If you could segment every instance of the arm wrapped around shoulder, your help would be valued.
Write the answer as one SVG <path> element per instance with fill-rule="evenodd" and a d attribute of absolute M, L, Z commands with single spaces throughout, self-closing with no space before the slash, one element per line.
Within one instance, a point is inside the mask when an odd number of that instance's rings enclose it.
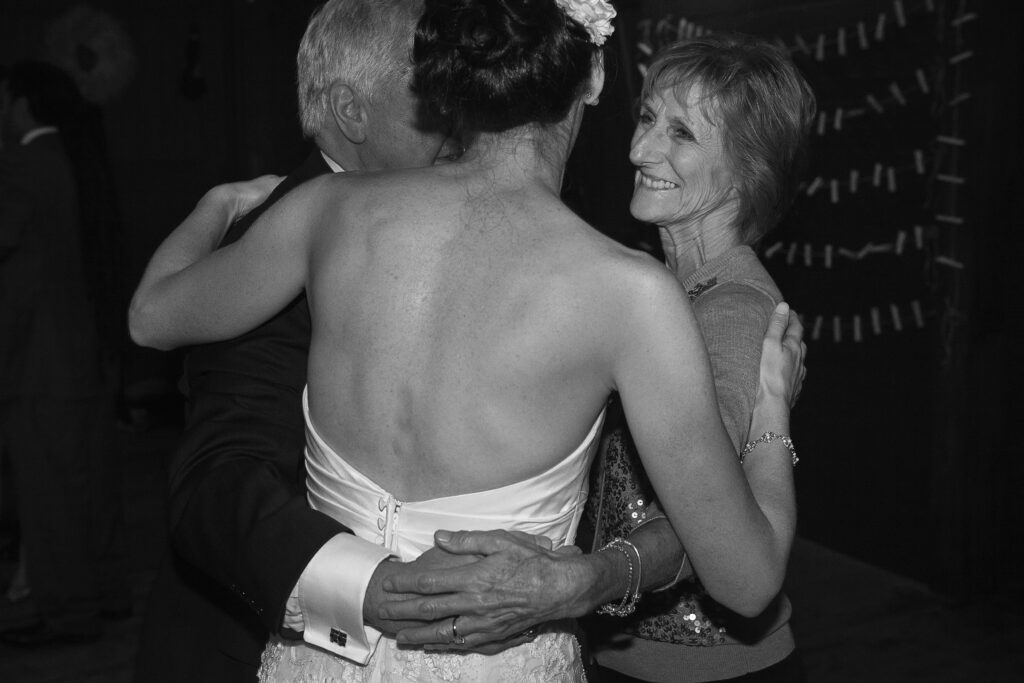
<path fill-rule="evenodd" d="M 636 288 L 624 289 L 621 298 L 630 303 L 617 320 L 625 335 L 615 378 L 632 435 L 655 492 L 709 594 L 720 603 L 745 616 L 757 615 L 773 600 L 781 588 L 795 527 L 795 507 L 792 503 L 792 469 L 786 459 L 786 470 L 776 467 L 778 458 L 765 458 L 768 468 L 752 462 L 746 474 L 738 461 L 738 445 L 734 444 L 722 424 L 711 364 L 694 314 L 677 281 L 663 270 L 640 272 Z M 781 372 L 770 374 L 770 390 L 762 396 L 759 382 L 753 410 L 754 419 L 778 420 L 777 432 L 788 430 L 788 397 L 776 391 L 788 365 L 780 361 Z M 772 340 L 769 356 L 775 363 L 789 310 L 777 330 L 774 315 L 768 325 Z M 767 448 L 786 452 L 782 444 L 772 443 Z"/>

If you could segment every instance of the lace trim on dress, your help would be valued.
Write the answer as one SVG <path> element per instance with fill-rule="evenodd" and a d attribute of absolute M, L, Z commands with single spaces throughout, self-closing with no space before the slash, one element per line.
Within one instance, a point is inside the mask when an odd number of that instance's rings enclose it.
<path fill-rule="evenodd" d="M 518 683 L 577 683 L 586 681 L 579 644 L 572 634 L 561 631 L 541 632 L 533 641 L 493 655 L 470 653 L 436 652 L 401 648 L 392 640 L 383 638 L 367 666 L 359 665 L 307 644 L 273 637 L 263 653 L 257 679 L 262 683 L 273 681 L 280 683 L 391 683 L 410 681 L 421 683 L 473 682 Z"/>

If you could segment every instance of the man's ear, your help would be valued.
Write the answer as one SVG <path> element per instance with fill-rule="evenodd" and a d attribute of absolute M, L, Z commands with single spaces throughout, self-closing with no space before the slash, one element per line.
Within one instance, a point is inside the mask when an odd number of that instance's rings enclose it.
<path fill-rule="evenodd" d="M 329 93 L 330 110 L 337 127 L 348 140 L 356 144 L 360 144 L 365 140 L 366 134 L 367 112 L 354 90 L 348 85 L 337 80 L 331 85 Z"/>

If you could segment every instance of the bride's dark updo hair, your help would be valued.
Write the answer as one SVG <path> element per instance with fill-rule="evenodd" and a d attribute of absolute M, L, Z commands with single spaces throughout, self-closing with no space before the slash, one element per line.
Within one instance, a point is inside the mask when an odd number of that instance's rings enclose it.
<path fill-rule="evenodd" d="M 413 53 L 414 69 L 413 88 L 429 111 L 452 121 L 458 130 L 475 132 L 497 132 L 532 123 L 547 124 L 561 120 L 590 79 L 595 48 L 583 27 L 571 19 L 551 0 L 426 0 L 424 13 L 417 26 Z"/>

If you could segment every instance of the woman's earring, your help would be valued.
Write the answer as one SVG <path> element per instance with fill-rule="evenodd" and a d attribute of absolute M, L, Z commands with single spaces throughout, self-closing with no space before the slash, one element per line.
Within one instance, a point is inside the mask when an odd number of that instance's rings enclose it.
<path fill-rule="evenodd" d="M 599 102 L 599 96 L 595 95 L 592 90 L 588 90 L 584 97 L 584 104 L 591 106 L 596 106 Z"/>

